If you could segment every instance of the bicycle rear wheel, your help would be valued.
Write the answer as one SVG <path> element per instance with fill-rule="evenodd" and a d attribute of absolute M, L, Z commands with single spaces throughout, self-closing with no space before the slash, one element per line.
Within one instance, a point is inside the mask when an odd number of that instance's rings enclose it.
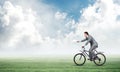
<path fill-rule="evenodd" d="M 79 53 L 75 55 L 73 61 L 74 59 L 74 63 L 79 66 L 83 65 L 86 61 L 86 59 L 84 55 L 80 53 Z"/>
<path fill-rule="evenodd" d="M 99 66 L 101 66 L 105 64 L 106 60 L 106 58 L 104 54 L 101 53 L 97 53 L 99 54 L 96 54 L 96 58 L 94 59 L 94 63 Z"/>

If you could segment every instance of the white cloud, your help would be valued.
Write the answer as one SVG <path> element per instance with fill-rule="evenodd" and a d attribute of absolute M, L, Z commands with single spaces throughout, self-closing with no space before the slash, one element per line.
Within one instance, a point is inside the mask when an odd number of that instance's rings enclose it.
<path fill-rule="evenodd" d="M 83 9 L 83 13 L 81 17 L 80 18 L 80 22 L 79 20 L 78 26 L 76 32 L 79 32 L 80 34 L 80 31 L 88 31 L 98 40 L 99 44 L 99 47 L 102 51 L 102 49 L 106 51 L 107 54 L 114 54 L 112 53 L 116 54 L 118 53 L 119 54 L 118 50 L 119 51 L 120 50 L 119 47 L 120 40 L 119 38 L 120 34 L 119 29 L 120 31 L 120 22 L 116 20 L 117 16 L 119 16 L 120 15 L 119 11 L 120 9 L 120 5 L 117 4 L 112 1 L 114 0 L 98 0 L 94 5 L 90 6 L 87 8 Z M 115 44 L 112 43 L 115 42 Z"/>
<path fill-rule="evenodd" d="M 61 20 L 66 19 L 67 14 L 65 13 L 56 12 L 55 17 L 56 19 L 60 20 L 63 19 Z"/>
<path fill-rule="evenodd" d="M 99 43 L 99 46 L 102 51 L 105 50 L 106 53 L 115 53 L 113 54 L 119 53 L 119 45 L 120 41 L 119 36 L 120 36 L 119 32 L 120 28 L 120 22 L 118 18 L 117 20 L 118 15 L 120 15 L 119 11 L 120 5 L 115 3 L 111 0 L 107 1 L 102 0 L 98 0 L 95 4 L 86 8 L 82 10 L 82 15 L 79 22 L 75 22 L 75 20 L 73 19 L 67 18 L 67 13 L 57 11 L 57 10 L 51 8 L 54 8 L 45 4 L 40 1 L 37 5 L 38 2 L 30 0 L 29 4 L 23 1 L 25 1 L 26 0 L 22 0 L 22 2 L 16 2 L 14 3 L 15 0 L 10 0 L 12 1 L 5 1 L 5 3 L 0 8 L 1 12 L 0 13 L 0 24 L 1 28 L 0 35 L 0 45 L 2 49 L 6 48 L 4 53 L 4 50 L 1 50 L 1 55 L 13 54 L 14 55 L 31 55 L 50 54 L 74 54 L 78 50 L 81 45 L 82 47 L 82 43 L 77 45 L 74 41 L 73 43 L 73 41 L 82 39 L 83 33 L 85 31 L 89 31 L 96 38 Z M 113 45 L 113 40 L 115 40 L 114 42 L 117 44 Z M 71 29 L 75 29 L 75 32 L 71 30 Z"/>
<path fill-rule="evenodd" d="M 63 53 L 67 54 L 69 52 L 65 52 L 68 50 L 66 49 L 68 44 L 67 41 L 64 40 L 64 36 L 66 35 L 66 31 L 69 31 L 66 29 L 69 29 L 70 25 L 74 23 L 74 21 L 70 22 L 68 27 L 67 25 L 63 23 L 67 23 L 67 21 L 65 21 L 67 14 L 65 13 L 61 13 L 56 10 L 57 11 L 51 10 L 51 8 L 50 7 L 46 5 L 41 2 L 40 3 L 40 7 L 36 8 L 30 6 L 30 8 L 25 6 L 26 5 L 26 2 L 24 6 L 23 2 L 22 5 L 20 4 L 17 5 L 17 3 L 13 4 L 15 3 L 11 1 L 5 1 L 5 2 L 1 8 L 2 9 L 1 16 L 1 20 L 4 22 L 0 23 L 1 24 L 5 25 L 2 28 L 4 32 L 1 32 L 1 38 L 0 45 L 3 50 L 1 52 L 6 55 L 12 52 L 14 52 L 13 55 L 16 54 L 16 55 L 23 54 L 21 55 L 25 54 L 25 55 L 30 53 L 30 54 L 34 55 L 38 54 L 59 54 Z M 37 51 L 33 53 L 32 51 Z M 3 17 L 7 16 L 6 17 L 6 18 Z M 65 45 L 66 48 L 64 48 Z M 2 34 L 3 33 L 5 34 Z"/>
<path fill-rule="evenodd" d="M 32 9 L 24 9 L 20 6 L 15 6 L 9 1 L 5 1 L 4 6 L 3 4 L 2 11 L 5 13 L 3 14 L 2 15 L 1 19 L 2 23 L 0 23 L 4 25 L 4 27 L 2 27 L 4 30 L 5 32 L 6 28 L 9 28 L 10 30 L 9 32 L 2 36 L 6 36 L 4 35 L 8 36 L 8 40 L 6 41 L 6 45 L 9 49 L 9 47 L 15 48 L 17 47 L 15 47 L 17 43 L 19 43 L 22 39 L 22 37 L 23 39 L 26 35 L 30 41 L 31 45 L 33 43 L 40 42 L 38 43 L 42 42 L 42 38 L 35 26 L 36 16 L 35 18 L 36 14 Z M 5 45 L 2 46 L 5 47 Z"/>

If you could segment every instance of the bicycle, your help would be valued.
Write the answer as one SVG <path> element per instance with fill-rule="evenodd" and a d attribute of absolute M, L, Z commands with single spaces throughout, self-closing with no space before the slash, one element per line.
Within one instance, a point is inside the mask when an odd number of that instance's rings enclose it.
<path fill-rule="evenodd" d="M 73 59 L 75 64 L 79 66 L 80 66 L 84 65 L 86 61 L 86 57 L 88 57 L 90 60 L 89 53 L 88 55 L 89 51 L 85 50 L 85 47 L 81 48 L 84 49 L 79 53 L 75 54 L 74 58 Z M 96 55 L 93 56 L 91 61 L 93 61 L 97 66 L 101 66 L 105 64 L 106 60 L 106 56 L 102 53 L 104 52 L 98 52 L 95 48 L 94 53 Z"/>

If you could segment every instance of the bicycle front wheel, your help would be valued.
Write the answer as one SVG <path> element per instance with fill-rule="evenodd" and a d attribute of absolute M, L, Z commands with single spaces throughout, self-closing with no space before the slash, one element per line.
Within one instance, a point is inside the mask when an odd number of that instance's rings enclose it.
<path fill-rule="evenodd" d="M 97 54 L 96 55 L 96 59 L 95 57 L 94 63 L 99 66 L 103 66 L 101 65 L 105 64 L 106 60 L 106 58 L 104 54 L 100 53 L 99 53 Z"/>
<path fill-rule="evenodd" d="M 74 63 L 79 66 L 83 65 L 86 61 L 86 59 L 84 55 L 80 53 L 79 53 L 75 55 L 73 61 L 74 59 Z"/>

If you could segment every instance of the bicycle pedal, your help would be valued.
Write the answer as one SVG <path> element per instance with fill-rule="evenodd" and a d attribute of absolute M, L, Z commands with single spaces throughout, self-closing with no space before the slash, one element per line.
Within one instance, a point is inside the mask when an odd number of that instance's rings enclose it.
<path fill-rule="evenodd" d="M 87 60 L 93 61 L 93 59 L 89 59 Z"/>

